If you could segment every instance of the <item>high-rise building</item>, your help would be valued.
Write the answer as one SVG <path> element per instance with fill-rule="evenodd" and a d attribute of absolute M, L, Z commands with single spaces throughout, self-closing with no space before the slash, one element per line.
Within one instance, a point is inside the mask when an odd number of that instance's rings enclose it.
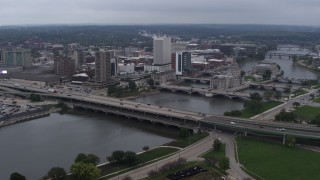
<path fill-rule="evenodd" d="M 111 78 L 111 59 L 114 58 L 114 52 L 112 51 L 97 51 L 95 54 L 95 75 L 96 83 L 103 84 L 107 84 L 110 82 Z"/>
<path fill-rule="evenodd" d="M 56 74 L 60 77 L 62 77 L 69 78 L 75 74 L 75 60 L 73 60 L 73 59 L 60 56 L 56 56 L 54 60 L 54 66 L 55 74 Z"/>
<path fill-rule="evenodd" d="M 176 75 L 182 75 L 186 73 L 187 71 L 191 70 L 192 67 L 191 62 L 191 53 L 189 52 L 177 52 L 175 57 L 176 57 L 175 67 Z"/>
<path fill-rule="evenodd" d="M 18 66 L 27 67 L 31 67 L 31 51 L 32 50 L 28 49 L 16 48 L 18 49 L 2 50 L 1 55 L 1 60 L 3 65 L 8 66 Z"/>
<path fill-rule="evenodd" d="M 153 42 L 153 54 L 154 58 L 153 65 L 158 66 L 166 65 L 171 63 L 171 38 L 169 37 L 154 37 Z"/>

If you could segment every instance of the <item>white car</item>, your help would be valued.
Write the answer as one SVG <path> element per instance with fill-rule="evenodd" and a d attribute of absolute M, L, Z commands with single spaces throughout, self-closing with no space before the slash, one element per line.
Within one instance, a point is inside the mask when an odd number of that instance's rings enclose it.
<path fill-rule="evenodd" d="M 284 128 L 278 128 L 275 130 L 280 131 L 286 131 L 286 129 Z"/>
<path fill-rule="evenodd" d="M 231 124 L 235 125 L 236 123 L 231 121 L 230 124 Z"/>

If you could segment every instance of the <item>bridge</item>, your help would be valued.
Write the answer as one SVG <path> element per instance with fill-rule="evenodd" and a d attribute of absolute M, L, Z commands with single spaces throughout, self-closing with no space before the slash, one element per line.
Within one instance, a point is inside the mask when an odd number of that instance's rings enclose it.
<path fill-rule="evenodd" d="M 280 60 L 282 56 L 290 57 L 288 58 L 291 59 L 291 57 L 296 56 L 300 56 L 309 55 L 312 53 L 309 51 L 297 51 L 290 53 L 292 52 L 278 50 L 276 51 L 268 51 L 270 52 L 266 53 L 266 57 L 268 57 L 273 58 L 271 57 L 275 56 L 279 57 Z"/>
<path fill-rule="evenodd" d="M 212 129 L 222 128 L 245 133 L 262 133 L 274 135 L 281 137 L 285 137 L 287 135 L 293 135 L 291 136 L 312 139 L 320 139 L 320 128 L 309 125 L 287 123 L 269 122 L 264 122 L 232 117 L 227 117 L 186 111 L 154 105 L 134 102 L 124 100 L 115 98 L 77 93 L 66 94 L 48 93 L 39 92 L 45 97 L 63 101 L 73 106 L 73 107 L 113 114 L 143 121 L 148 121 L 154 123 L 159 123 L 170 126 L 174 126 L 193 129 L 199 128 Z M 15 87 L 8 84 L 4 84 L 9 88 L 21 88 L 21 90 L 31 90 L 35 88 L 23 87 Z M 285 128 L 285 131 L 279 131 L 278 128 Z"/>
<path fill-rule="evenodd" d="M 160 86 L 156 86 L 161 90 L 161 89 L 165 90 L 169 90 L 173 92 L 181 92 L 191 94 L 198 94 L 203 95 L 207 97 L 218 96 L 218 95 L 223 96 L 224 96 L 231 98 L 242 98 L 246 100 L 249 98 L 250 98 L 250 94 L 238 92 L 226 91 L 222 91 L 214 90 L 206 88 L 202 88 L 186 87 L 182 86 L 164 85 L 158 85 Z"/>
<path fill-rule="evenodd" d="M 260 87 L 267 88 L 280 88 L 285 89 L 289 88 L 289 86 L 287 85 L 275 84 L 273 83 L 269 84 L 255 83 L 249 83 L 250 86 Z M 290 87 L 290 88 L 294 90 L 295 89 L 299 89 L 296 87 Z"/>
<path fill-rule="evenodd" d="M 188 80 L 195 81 L 206 82 L 210 82 L 210 78 L 206 78 L 192 77 L 182 77 L 179 79 Z"/>

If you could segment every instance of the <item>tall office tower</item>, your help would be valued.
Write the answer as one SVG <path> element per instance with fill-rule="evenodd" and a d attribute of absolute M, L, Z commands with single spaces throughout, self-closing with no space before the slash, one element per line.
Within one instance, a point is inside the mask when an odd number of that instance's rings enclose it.
<path fill-rule="evenodd" d="M 60 77 L 70 78 L 71 76 L 75 74 L 75 60 L 73 60 L 73 59 L 60 56 L 56 56 L 54 60 L 54 68 L 55 74 L 56 74 Z"/>
<path fill-rule="evenodd" d="M 182 75 L 186 73 L 187 71 L 191 70 L 192 67 L 191 62 L 191 53 L 189 52 L 177 52 L 175 57 L 176 57 L 175 67 L 176 75 Z"/>
<path fill-rule="evenodd" d="M 169 37 L 154 37 L 153 42 L 153 48 L 154 48 L 153 52 L 154 58 L 153 65 L 158 66 L 166 65 L 171 63 L 171 38 Z"/>
<path fill-rule="evenodd" d="M 2 50 L 2 53 L 1 58 L 3 65 L 10 66 L 18 66 L 27 67 L 31 67 L 31 51 L 32 50 L 28 49 L 16 48 L 18 49 Z"/>
<path fill-rule="evenodd" d="M 114 58 L 114 52 L 112 51 L 97 51 L 95 54 L 95 75 L 96 83 L 103 84 L 107 84 L 110 82 L 111 78 L 111 59 Z"/>

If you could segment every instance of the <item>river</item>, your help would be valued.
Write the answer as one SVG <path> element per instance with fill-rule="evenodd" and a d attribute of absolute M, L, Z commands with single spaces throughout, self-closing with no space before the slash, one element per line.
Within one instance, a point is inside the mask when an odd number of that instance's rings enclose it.
<path fill-rule="evenodd" d="M 290 79 L 294 78 L 295 79 L 320 79 L 320 74 L 318 73 L 313 72 L 304 67 L 302 67 L 294 63 L 287 57 L 282 57 L 281 59 L 277 58 L 268 58 L 268 57 L 264 60 L 266 61 L 270 61 L 278 64 L 284 72 L 284 77 L 288 77 Z M 244 63 L 240 63 L 240 65 L 241 69 L 247 72 L 252 70 L 252 68 L 258 63 L 262 61 L 255 61 L 251 60 L 253 61 L 248 61 Z"/>
<path fill-rule="evenodd" d="M 63 115 L 55 113 L 50 116 L 27 122 L 6 127 L 0 129 L 0 179 L 7 179 L 12 172 L 16 171 L 27 176 L 28 179 L 38 179 L 46 174 L 51 167 L 58 166 L 62 167 L 69 171 L 69 168 L 77 154 L 81 152 L 98 154 L 102 162 L 115 150 L 131 150 L 136 152 L 141 151 L 143 146 L 155 147 L 171 141 L 173 136 L 167 135 L 175 133 L 173 129 L 155 127 L 133 121 L 111 116 L 106 116 L 87 112 L 80 114 L 65 114 Z M 221 115 L 226 111 L 243 109 L 244 101 L 237 99 L 231 99 L 224 97 L 214 97 L 208 98 L 206 97 L 164 92 L 159 93 L 136 98 L 131 101 L 159 105 L 167 107 L 196 112 Z M 280 65 L 285 77 L 300 79 L 319 79 L 319 75 L 295 64 L 287 58 L 282 57 L 282 59 L 266 59 Z M 260 61 L 249 61 L 240 65 L 243 70 L 248 71 Z M 198 87 L 200 88 L 209 86 L 206 84 L 199 84 L 185 83 L 181 85 Z M 257 89 L 255 90 L 246 90 L 243 92 L 257 92 L 262 93 L 262 90 Z"/>
<path fill-rule="evenodd" d="M 222 115 L 226 111 L 243 109 L 244 101 L 237 99 L 231 99 L 224 97 L 211 97 L 211 98 L 200 96 L 194 95 L 189 95 L 176 93 L 166 92 L 159 92 L 161 93 L 145 96 L 134 99 L 132 100 L 136 102 L 145 103 L 159 105 L 166 107 L 174 108 L 189 111 L 206 113 L 211 114 L 217 114 Z"/>
<path fill-rule="evenodd" d="M 93 153 L 99 156 L 102 162 L 106 162 L 106 157 L 116 150 L 128 150 L 140 152 L 144 146 L 154 147 L 164 144 L 173 140 L 174 129 L 160 128 L 113 116 L 106 116 L 98 114 L 89 113 L 75 114 L 63 114 L 53 113 L 50 116 L 6 127 L 0 129 L 0 179 L 9 179 L 10 174 L 15 171 L 25 175 L 29 180 L 38 179 L 46 175 L 50 168 L 56 166 L 63 167 L 67 171 L 78 153 Z"/>

